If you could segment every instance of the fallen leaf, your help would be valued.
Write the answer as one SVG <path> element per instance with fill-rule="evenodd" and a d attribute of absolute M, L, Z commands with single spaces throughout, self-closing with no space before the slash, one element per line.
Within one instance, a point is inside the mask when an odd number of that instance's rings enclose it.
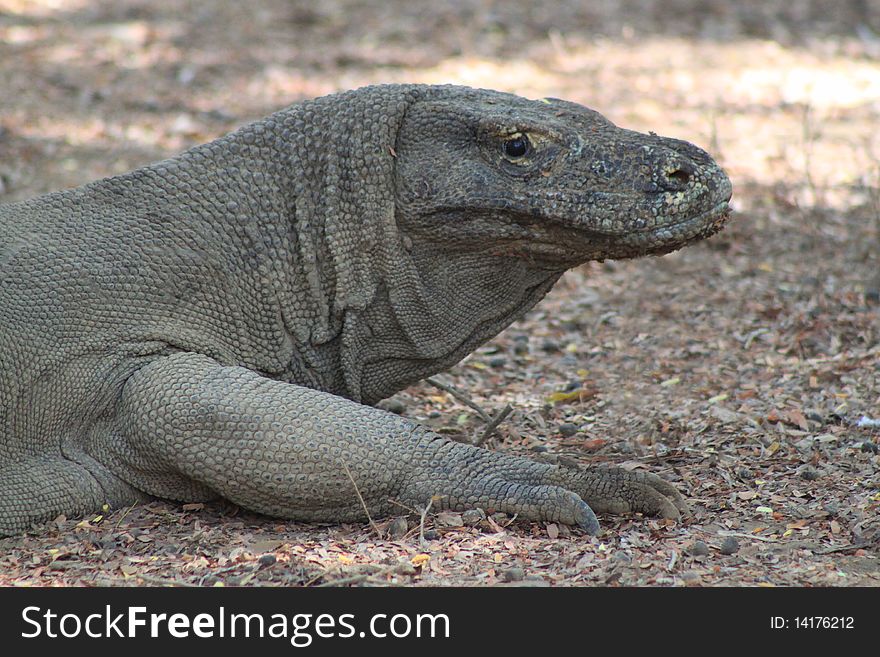
<path fill-rule="evenodd" d="M 414 556 L 410 559 L 411 564 L 416 567 L 420 567 L 430 560 L 430 554 L 421 553 Z"/>

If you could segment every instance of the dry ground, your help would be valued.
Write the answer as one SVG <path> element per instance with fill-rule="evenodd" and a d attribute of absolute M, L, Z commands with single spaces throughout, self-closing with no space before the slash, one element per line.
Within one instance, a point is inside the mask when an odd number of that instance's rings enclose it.
<path fill-rule="evenodd" d="M 322 526 L 265 519 L 222 504 L 194 508 L 158 502 L 85 520 L 60 518 L 22 537 L 0 539 L 0 585 L 141 584 L 671 585 L 879 585 L 880 576 L 880 131 L 880 2 L 679 0 L 541 3 L 381 1 L 366 2 L 73 0 L 0 0 L 0 203 L 121 172 L 179 151 L 299 99 L 379 81 L 453 82 L 570 99 L 596 108 L 623 126 L 689 139 L 711 150 L 729 170 L 735 189 L 733 221 L 722 235 L 662 259 L 607 263 L 574 270 L 533 313 L 443 376 L 492 413 L 511 402 L 515 410 L 486 445 L 520 453 L 550 453 L 585 462 L 610 462 L 657 472 L 678 484 L 692 504 L 693 516 L 679 524 L 636 517 L 601 517 L 604 532 L 593 538 L 567 528 L 493 516 L 471 527 L 460 514 L 444 514 L 364 525 Z M 430 385 L 421 383 L 385 403 L 465 441 L 482 435 L 485 425 L 472 409 Z"/>

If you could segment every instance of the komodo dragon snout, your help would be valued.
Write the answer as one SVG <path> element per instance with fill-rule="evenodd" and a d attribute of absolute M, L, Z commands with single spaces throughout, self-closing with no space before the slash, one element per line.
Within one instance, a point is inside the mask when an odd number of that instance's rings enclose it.
<path fill-rule="evenodd" d="M 591 109 L 552 99 L 533 101 L 498 92 L 449 86 L 391 85 L 371 87 L 302 102 L 173 158 L 91 184 L 0 208 L 0 536 L 16 533 L 61 514 L 72 516 L 153 496 L 191 502 L 222 496 L 256 512 L 297 520 L 353 521 L 432 504 L 435 510 L 481 507 L 598 531 L 595 512 L 638 512 L 675 518 L 687 508 L 675 487 L 653 474 L 606 468 L 567 467 L 455 442 L 372 405 L 415 381 L 449 367 L 531 309 L 568 268 L 588 260 L 664 253 L 716 232 L 727 217 L 731 183 L 707 154 L 688 143 L 619 129 Z"/>

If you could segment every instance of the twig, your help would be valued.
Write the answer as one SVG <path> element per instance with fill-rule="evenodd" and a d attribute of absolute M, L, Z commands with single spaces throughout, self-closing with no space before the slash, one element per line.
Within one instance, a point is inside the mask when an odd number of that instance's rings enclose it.
<path fill-rule="evenodd" d="M 443 383 L 432 376 L 424 380 L 430 384 L 448 393 L 458 400 L 476 411 L 483 421 L 487 422 L 491 422 L 492 418 L 475 402 L 464 393 L 450 384 Z"/>
<path fill-rule="evenodd" d="M 406 562 L 399 562 L 390 566 L 382 567 L 372 564 L 363 565 L 368 568 L 378 568 L 372 572 L 364 572 L 334 580 L 326 581 L 316 587 L 333 587 L 359 583 L 374 577 L 383 577 L 387 575 L 398 574 L 411 574 L 411 572 L 407 567 Z"/>
<path fill-rule="evenodd" d="M 427 550 L 429 547 L 424 537 L 424 526 L 426 517 L 434 501 L 434 496 L 431 496 L 428 501 L 427 505 L 425 507 L 420 513 L 419 538 L 420 542 L 420 546 L 423 550 Z"/>
<path fill-rule="evenodd" d="M 114 531 L 119 529 L 122 522 L 129 513 L 141 502 L 135 501 L 132 505 L 125 510 L 119 519 L 116 523 L 114 527 Z"/>
<path fill-rule="evenodd" d="M 417 510 L 396 500 L 392 498 L 388 498 L 388 502 L 392 504 L 400 507 L 408 511 L 413 515 L 418 515 L 419 513 Z"/>
<path fill-rule="evenodd" d="M 168 586 L 192 588 L 198 587 L 198 585 L 180 580 L 170 579 L 141 574 L 137 574 L 132 577 L 142 580 L 147 583 L 159 585 L 168 587 Z"/>
<path fill-rule="evenodd" d="M 347 465 L 343 461 L 342 466 L 345 470 L 345 471 L 353 485 L 357 496 L 364 510 L 368 520 L 371 526 L 375 532 L 378 538 L 382 539 L 382 534 L 378 527 L 373 520 L 370 514 L 366 504 L 352 475 Z"/>
<path fill-rule="evenodd" d="M 862 549 L 870 545 L 870 541 L 864 541 L 842 546 L 825 548 L 814 552 L 816 554 L 827 554 Z"/>
<path fill-rule="evenodd" d="M 474 441 L 474 445 L 481 446 L 494 432 L 513 410 L 513 406 L 508 403 L 503 409 L 496 414 L 480 437 Z"/>
<path fill-rule="evenodd" d="M 754 534 L 722 530 L 717 532 L 717 535 L 722 536 L 728 536 L 746 538 L 766 542 L 778 542 L 777 538 L 764 537 Z M 711 534 L 713 532 L 706 532 L 707 534 Z"/>

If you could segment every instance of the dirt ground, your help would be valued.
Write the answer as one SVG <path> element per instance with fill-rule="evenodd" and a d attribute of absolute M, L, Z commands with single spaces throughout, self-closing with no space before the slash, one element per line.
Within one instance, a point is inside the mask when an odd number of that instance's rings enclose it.
<path fill-rule="evenodd" d="M 727 230 L 709 240 L 664 258 L 594 264 L 572 271 L 534 312 L 439 378 L 463 391 L 490 414 L 510 403 L 514 410 L 485 445 L 520 454 L 549 453 L 585 463 L 614 463 L 658 473 L 681 487 L 694 514 L 681 522 L 602 515 L 603 532 L 595 538 L 565 527 L 493 515 L 475 524 L 455 512 L 332 526 L 277 521 L 224 504 L 183 506 L 159 502 L 81 519 L 59 518 L 20 537 L 0 539 L 0 585 L 429 585 L 880 586 L 880 120 L 880 1 L 634 0 L 615 2 L 367 1 L 0 0 L 0 203 L 116 174 L 183 150 L 300 99 L 376 82 L 445 82 L 497 88 L 531 97 L 556 96 L 589 105 L 625 127 L 688 139 L 708 149 L 723 163 L 734 183 L 734 214 Z M 425 382 L 383 403 L 463 441 L 481 438 L 487 426 L 475 410 Z"/>

